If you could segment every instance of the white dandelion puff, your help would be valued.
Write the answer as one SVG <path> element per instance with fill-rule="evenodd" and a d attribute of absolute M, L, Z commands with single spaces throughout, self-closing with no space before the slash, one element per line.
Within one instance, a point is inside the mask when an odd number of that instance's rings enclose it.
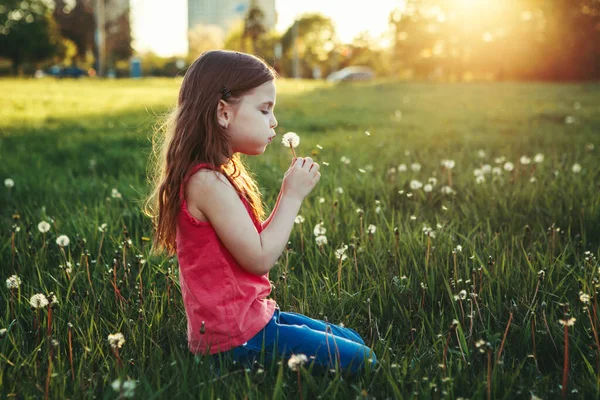
<path fill-rule="evenodd" d="M 314 228 L 313 232 L 315 236 L 318 236 L 325 235 L 326 232 L 326 228 L 323 227 L 323 223 L 318 223 Z"/>
<path fill-rule="evenodd" d="M 108 341 L 111 347 L 114 348 L 121 348 L 125 341 L 124 335 L 122 333 L 118 332 L 119 333 L 109 334 L 108 337 Z"/>
<path fill-rule="evenodd" d="M 49 223 L 45 221 L 41 221 L 38 225 L 38 229 L 41 233 L 45 233 L 49 231 L 51 226 L 50 225 Z"/>
<path fill-rule="evenodd" d="M 11 188 L 14 187 L 15 184 L 13 179 L 9 178 L 7 178 L 4 180 L 4 184 L 7 188 Z"/>
<path fill-rule="evenodd" d="M 288 367 L 293 371 L 298 371 L 299 367 L 300 367 L 309 361 L 305 354 L 294 354 L 289 358 L 288 363 Z"/>
<path fill-rule="evenodd" d="M 6 287 L 9 289 L 17 289 L 21 284 L 21 279 L 16 275 L 11 275 L 6 281 Z"/>
<path fill-rule="evenodd" d="M 48 299 L 47 298 L 44 294 L 34 294 L 30 299 L 30 305 L 34 308 L 36 309 L 46 307 L 49 303 Z"/>
<path fill-rule="evenodd" d="M 282 136 L 282 144 L 285 146 L 290 146 L 291 144 L 291 147 L 295 148 L 299 145 L 300 141 L 300 139 L 298 135 L 294 132 L 288 132 Z"/>
<path fill-rule="evenodd" d="M 68 246 L 70 242 L 69 238 L 65 235 L 61 235 L 57 237 L 56 242 L 59 246 L 64 247 Z"/>
<path fill-rule="evenodd" d="M 582 168 L 580 164 L 576 163 L 574 163 L 571 169 L 573 173 L 580 173 Z"/>

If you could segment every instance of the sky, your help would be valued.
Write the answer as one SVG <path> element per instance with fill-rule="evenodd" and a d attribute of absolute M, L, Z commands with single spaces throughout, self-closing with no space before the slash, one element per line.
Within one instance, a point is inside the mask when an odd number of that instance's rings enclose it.
<path fill-rule="evenodd" d="M 276 7 L 278 14 L 277 31 L 284 32 L 292 23 L 296 17 L 307 12 L 319 12 L 331 18 L 336 26 L 337 33 L 342 42 L 350 42 L 359 32 L 368 31 L 372 37 L 377 38 L 389 28 L 387 22 L 391 9 L 402 4 L 404 0 L 371 0 L 365 8 L 365 2 L 346 0 L 276 0 Z M 150 50 L 161 56 L 184 55 L 187 51 L 187 0 L 169 0 L 170 7 L 164 7 L 164 0 L 131 0 L 133 44 L 134 49 L 141 52 Z"/>

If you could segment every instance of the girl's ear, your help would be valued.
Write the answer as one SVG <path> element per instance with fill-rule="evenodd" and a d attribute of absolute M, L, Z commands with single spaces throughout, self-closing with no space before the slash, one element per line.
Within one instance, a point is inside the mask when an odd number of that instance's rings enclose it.
<path fill-rule="evenodd" d="M 227 128 L 231 120 L 232 114 L 232 110 L 229 104 L 225 102 L 222 98 L 219 102 L 217 110 L 217 118 L 218 122 L 222 127 Z"/>

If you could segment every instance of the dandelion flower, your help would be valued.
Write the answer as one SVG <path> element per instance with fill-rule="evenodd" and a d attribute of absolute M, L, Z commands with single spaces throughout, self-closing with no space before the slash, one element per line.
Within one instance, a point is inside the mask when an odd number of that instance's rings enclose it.
<path fill-rule="evenodd" d="M 342 194 L 344 193 L 344 191 L 342 187 L 338 187 L 335 189 L 337 193 Z"/>
<path fill-rule="evenodd" d="M 411 166 L 411 170 L 415 172 L 419 172 L 421 169 L 421 164 L 417 163 L 412 163 Z"/>
<path fill-rule="evenodd" d="M 453 169 L 455 165 L 455 161 L 453 160 L 445 159 L 441 161 L 441 165 L 443 166 L 447 169 Z"/>
<path fill-rule="evenodd" d="M 559 323 L 564 326 L 573 326 L 576 320 L 576 318 L 571 318 L 567 320 L 559 320 Z"/>
<path fill-rule="evenodd" d="M 413 190 L 417 190 L 423 187 L 423 185 L 420 181 L 416 180 L 411 180 L 410 184 L 410 188 Z"/>
<path fill-rule="evenodd" d="M 503 164 L 506 160 L 507 159 L 503 156 L 501 157 L 495 158 L 495 160 L 494 160 L 496 164 Z"/>
<path fill-rule="evenodd" d="M 111 192 L 111 197 L 114 198 L 122 198 L 122 196 L 118 190 L 119 189 L 113 188 Z"/>
<path fill-rule="evenodd" d="M 298 368 L 307 362 L 308 362 L 308 357 L 304 354 L 298 354 L 296 355 L 292 355 L 288 361 L 288 367 L 293 371 L 298 371 Z"/>
<path fill-rule="evenodd" d="M 49 223 L 45 221 L 41 221 L 38 225 L 38 229 L 41 233 L 45 233 L 49 231 L 51 226 L 50 225 Z"/>
<path fill-rule="evenodd" d="M 99 231 L 102 232 L 106 232 L 107 226 L 107 224 L 106 223 L 102 223 L 98 228 Z"/>
<path fill-rule="evenodd" d="M 455 192 L 453 188 L 452 190 L 452 187 L 446 185 L 441 188 L 441 192 L 444 194 L 454 194 Z"/>
<path fill-rule="evenodd" d="M 134 380 L 128 379 L 126 381 L 122 382 L 120 378 L 118 378 L 111 383 L 112 389 L 116 392 L 120 392 L 123 398 L 133 398 L 135 395 L 135 389 L 137 385 Z"/>
<path fill-rule="evenodd" d="M 295 218 L 295 221 L 293 221 L 297 224 L 300 224 L 304 222 L 305 220 L 305 218 L 303 216 L 299 215 Z"/>
<path fill-rule="evenodd" d="M 485 182 L 485 177 L 482 175 L 476 177 L 476 182 L 477 184 L 481 184 L 481 183 Z"/>
<path fill-rule="evenodd" d="M 461 245 L 457 245 L 455 249 L 456 251 L 461 252 L 462 252 L 462 247 Z"/>
<path fill-rule="evenodd" d="M 341 248 L 335 250 L 335 254 L 337 259 L 341 259 L 343 262 L 347 257 L 345 254 L 346 250 L 347 252 L 348 246 L 344 244 L 343 244 Z"/>
<path fill-rule="evenodd" d="M 4 180 L 4 183 L 7 188 L 11 188 L 14 187 L 14 180 L 10 178 L 8 178 Z"/>
<path fill-rule="evenodd" d="M 324 235 L 320 235 L 315 238 L 315 240 L 317 245 L 320 246 L 326 245 L 328 244 L 327 239 L 328 238 Z"/>
<path fill-rule="evenodd" d="M 486 154 L 484 150 L 480 149 L 479 151 L 478 149 L 478 157 L 481 158 L 485 158 Z"/>
<path fill-rule="evenodd" d="M 376 231 L 376 226 L 372 224 L 369 224 L 367 228 L 367 232 L 370 234 L 374 234 Z"/>
<path fill-rule="evenodd" d="M 432 185 L 428 183 L 423 186 L 423 190 L 426 192 L 431 192 L 433 190 L 433 186 Z"/>
<path fill-rule="evenodd" d="M 467 295 L 467 294 L 466 290 L 461 290 L 458 295 L 461 300 L 465 300 Z"/>
<path fill-rule="evenodd" d="M 341 162 L 347 165 L 351 162 L 349 158 L 345 156 L 343 156 L 340 158 L 340 162 Z"/>
<path fill-rule="evenodd" d="M 64 247 L 68 246 L 70 242 L 69 238 L 65 235 L 59 235 L 61 236 L 57 237 L 56 242 L 59 246 Z"/>
<path fill-rule="evenodd" d="M 502 175 L 502 170 L 501 168 L 496 166 L 492 168 L 492 174 L 498 176 Z"/>
<path fill-rule="evenodd" d="M 300 139 L 298 135 L 294 132 L 288 132 L 282 136 L 282 144 L 285 146 L 290 146 L 294 148 L 295 148 L 299 145 Z"/>
<path fill-rule="evenodd" d="M 323 223 L 318 223 L 314 228 L 313 232 L 315 236 L 320 236 L 325 234 L 326 232 L 326 228 L 323 227 Z"/>
<path fill-rule="evenodd" d="M 6 281 L 6 287 L 9 289 L 16 289 L 20 286 L 21 282 L 21 279 L 16 275 L 11 275 Z"/>
<path fill-rule="evenodd" d="M 433 186 L 435 186 L 437 183 L 437 178 L 433 177 L 430 177 L 428 180 L 429 183 Z"/>
<path fill-rule="evenodd" d="M 407 166 L 404 164 L 400 164 L 397 168 L 398 172 L 403 172 L 407 171 Z"/>
<path fill-rule="evenodd" d="M 110 334 L 108 336 L 108 341 L 111 347 L 114 348 L 121 348 L 124 343 L 125 343 L 125 339 L 123 334 L 119 332 L 120 333 Z"/>
<path fill-rule="evenodd" d="M 520 157 L 520 163 L 524 165 L 527 165 L 531 163 L 531 159 L 528 157 L 524 155 Z"/>
<path fill-rule="evenodd" d="M 48 299 L 47 298 L 44 294 L 34 294 L 30 299 L 30 304 L 34 309 L 42 308 L 48 305 L 49 303 Z"/>
<path fill-rule="evenodd" d="M 565 123 L 568 124 L 573 124 L 575 122 L 575 118 L 572 116 L 566 116 L 565 119 Z"/>
<path fill-rule="evenodd" d="M 577 173 L 581 172 L 581 168 L 582 169 L 580 164 L 576 163 L 572 166 L 572 171 L 573 173 Z"/>
<path fill-rule="evenodd" d="M 511 162 L 505 162 L 503 166 L 504 170 L 509 171 L 513 171 L 514 167 L 514 164 Z"/>
<path fill-rule="evenodd" d="M 534 160 L 535 163 L 540 163 L 544 161 L 544 155 L 541 153 L 539 153 L 535 155 Z"/>
<path fill-rule="evenodd" d="M 584 303 L 585 304 L 589 304 L 590 302 L 590 295 L 586 294 L 582 292 L 580 292 L 579 295 L 580 301 Z"/>

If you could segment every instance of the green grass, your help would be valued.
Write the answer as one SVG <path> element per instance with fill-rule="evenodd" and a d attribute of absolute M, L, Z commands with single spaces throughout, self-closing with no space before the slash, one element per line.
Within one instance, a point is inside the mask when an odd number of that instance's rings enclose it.
<path fill-rule="evenodd" d="M 252 370 L 232 369 L 219 379 L 206 359 L 189 354 L 186 345 L 186 322 L 178 284 L 176 259 L 149 256 L 150 221 L 139 211 L 147 190 L 146 171 L 152 128 L 158 117 L 174 104 L 181 79 L 104 81 L 0 80 L 0 179 L 13 178 L 15 187 L 0 189 L 0 262 L 3 280 L 17 272 L 22 281 L 19 291 L 0 289 L 0 329 L 8 328 L 0 342 L 0 398 L 10 398 L 102 398 L 119 397 L 110 385 L 116 378 L 137 380 L 135 398 L 388 398 L 486 398 L 488 387 L 487 354 L 491 356 L 490 397 L 499 399 L 560 398 L 565 348 L 561 319 L 577 318 L 569 331 L 569 378 L 567 392 L 571 398 L 598 398 L 597 299 L 600 234 L 600 163 L 600 85 L 592 84 L 490 83 L 452 84 L 380 82 L 334 86 L 310 81 L 278 82 L 277 132 L 295 131 L 302 137 L 297 153 L 311 156 L 321 163 L 322 180 L 300 208 L 306 222 L 292 231 L 289 248 L 269 275 L 275 286 L 273 294 L 283 311 L 295 311 L 355 328 L 378 355 L 378 368 L 356 377 L 301 373 L 301 394 L 296 374 L 277 362 Z M 268 207 L 272 207 L 291 154 L 276 140 L 262 156 L 245 158 L 260 183 Z M 48 309 L 36 315 L 28 303 L 32 294 L 55 292 L 60 303 L 52 310 L 51 338 L 46 337 Z M 477 183 L 474 170 L 486 164 L 502 167 L 499 156 L 514 164 L 514 170 L 485 174 L 485 182 Z M 127 340 L 120 350 L 121 368 L 107 343 L 107 335 L 121 331 Z M 329 243 L 321 251 L 314 242 L 313 227 L 322 220 Z M 452 195 L 441 193 L 448 181 L 447 171 L 440 165 L 442 159 L 454 159 Z M 353 243 L 343 264 L 340 283 L 334 249 Z M 413 178 L 426 183 L 431 176 L 438 179 L 431 192 L 409 189 Z M 522 154 L 532 158 L 538 153 L 545 155 L 542 163 L 520 164 Z M 72 240 L 62 253 L 55 240 L 63 233 Z M 591 295 L 590 315 L 579 298 L 580 290 Z M 475 343 L 481 339 L 490 343 L 489 353 L 481 354 Z M 51 230 L 44 235 L 36 227 L 41 220 L 51 222 Z M 478 296 L 455 301 L 461 290 L 474 291 Z M 116 284 L 124 300 L 115 296 L 113 263 L 117 265 Z M 423 234 L 423 225 L 434 229 L 435 238 Z M 498 355 L 511 314 L 512 318 L 499 360 Z M 389 172 L 402 164 L 409 166 L 406 172 Z M 377 226 L 374 235 L 366 233 L 369 224 Z M 411 163 L 420 163 L 421 171 L 411 171 Z M 460 323 L 455 333 L 450 327 L 455 318 Z M 34 329 L 35 319 L 42 322 L 38 335 Z M 579 174 L 571 171 L 575 162 L 581 166 Z M 69 352 L 70 322 L 73 371 Z M 70 275 L 60 267 L 72 263 Z M 111 197 L 115 188 L 123 197 Z"/>

